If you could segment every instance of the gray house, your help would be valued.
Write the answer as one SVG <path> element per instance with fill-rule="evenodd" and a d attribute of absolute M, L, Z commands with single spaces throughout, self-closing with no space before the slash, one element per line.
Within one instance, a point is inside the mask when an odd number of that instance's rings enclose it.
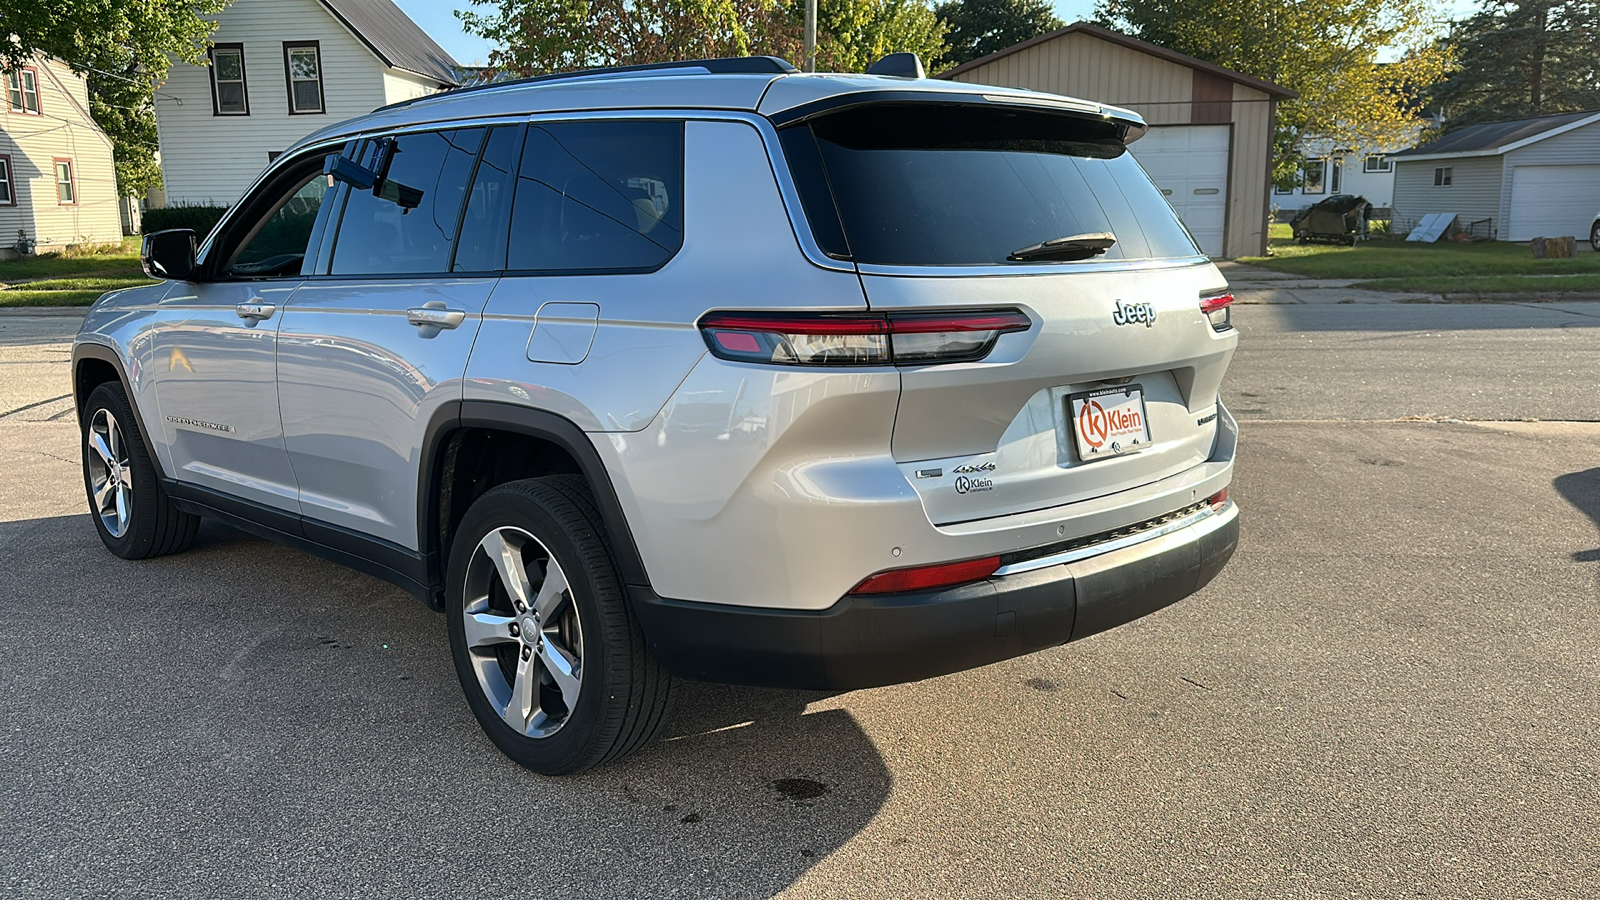
<path fill-rule="evenodd" d="M 1585 240 L 1600 213 L 1600 111 L 1589 111 L 1470 126 L 1431 143 L 1395 154 L 1394 216 L 1397 223 L 1413 223 L 1433 213 L 1456 213 L 1458 229 L 1498 240 L 1525 241 L 1537 237 L 1571 236 Z"/>

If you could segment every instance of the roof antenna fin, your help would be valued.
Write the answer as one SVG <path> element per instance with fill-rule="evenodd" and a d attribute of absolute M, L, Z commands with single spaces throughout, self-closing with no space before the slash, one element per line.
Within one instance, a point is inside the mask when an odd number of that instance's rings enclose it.
<path fill-rule="evenodd" d="M 917 54 L 909 52 L 902 52 L 886 55 L 867 68 L 866 74 L 917 79 L 925 78 L 926 74 L 922 63 Z"/>

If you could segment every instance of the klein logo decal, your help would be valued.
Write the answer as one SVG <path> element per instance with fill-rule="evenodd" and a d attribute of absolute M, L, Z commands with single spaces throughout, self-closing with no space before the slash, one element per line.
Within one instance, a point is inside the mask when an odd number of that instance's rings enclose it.
<path fill-rule="evenodd" d="M 236 430 L 229 425 L 205 422 L 184 417 L 174 416 L 165 416 L 168 422 L 178 425 L 182 425 L 227 433 L 232 433 Z"/>
<path fill-rule="evenodd" d="M 970 478 L 966 476 L 961 476 L 955 479 L 955 488 L 958 494 L 965 494 L 993 490 L 993 479 L 979 477 Z"/>
<path fill-rule="evenodd" d="M 1113 314 L 1113 320 L 1116 325 L 1144 324 L 1147 328 L 1152 327 L 1156 319 L 1156 311 L 1151 303 L 1126 303 L 1120 300 L 1115 303 Z"/>
<path fill-rule="evenodd" d="M 1094 449 L 1102 447 L 1113 432 L 1120 434 L 1127 432 L 1140 430 L 1142 426 L 1139 414 L 1122 409 L 1114 409 L 1108 412 L 1102 405 L 1093 399 L 1085 401 L 1079 415 L 1078 424 L 1080 432 L 1085 444 Z"/>

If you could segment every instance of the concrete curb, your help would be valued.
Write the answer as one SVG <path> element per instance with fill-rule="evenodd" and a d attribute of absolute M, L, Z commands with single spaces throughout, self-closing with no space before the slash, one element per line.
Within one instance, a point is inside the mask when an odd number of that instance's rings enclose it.
<path fill-rule="evenodd" d="M 0 307 L 0 318 L 8 317 L 67 316 L 84 317 L 89 310 L 88 306 L 71 307 L 51 306 L 19 306 L 15 307 Z"/>

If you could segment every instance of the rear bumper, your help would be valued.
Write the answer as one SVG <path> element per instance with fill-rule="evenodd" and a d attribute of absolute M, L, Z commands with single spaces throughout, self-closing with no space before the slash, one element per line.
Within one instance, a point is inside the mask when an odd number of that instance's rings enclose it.
<path fill-rule="evenodd" d="M 907 682 L 976 667 L 1080 639 L 1137 619 L 1185 598 L 1207 584 L 1230 559 L 1238 540 L 1238 509 L 1231 501 L 1222 510 L 1196 515 L 1177 528 L 1110 544 L 1102 553 L 1087 547 L 1072 559 L 944 590 L 879 596 L 847 596 L 829 609 L 815 612 L 752 608 L 661 599 L 645 588 L 631 588 L 634 606 L 655 657 L 675 674 L 693 679 L 775 687 L 845 690 Z"/>

